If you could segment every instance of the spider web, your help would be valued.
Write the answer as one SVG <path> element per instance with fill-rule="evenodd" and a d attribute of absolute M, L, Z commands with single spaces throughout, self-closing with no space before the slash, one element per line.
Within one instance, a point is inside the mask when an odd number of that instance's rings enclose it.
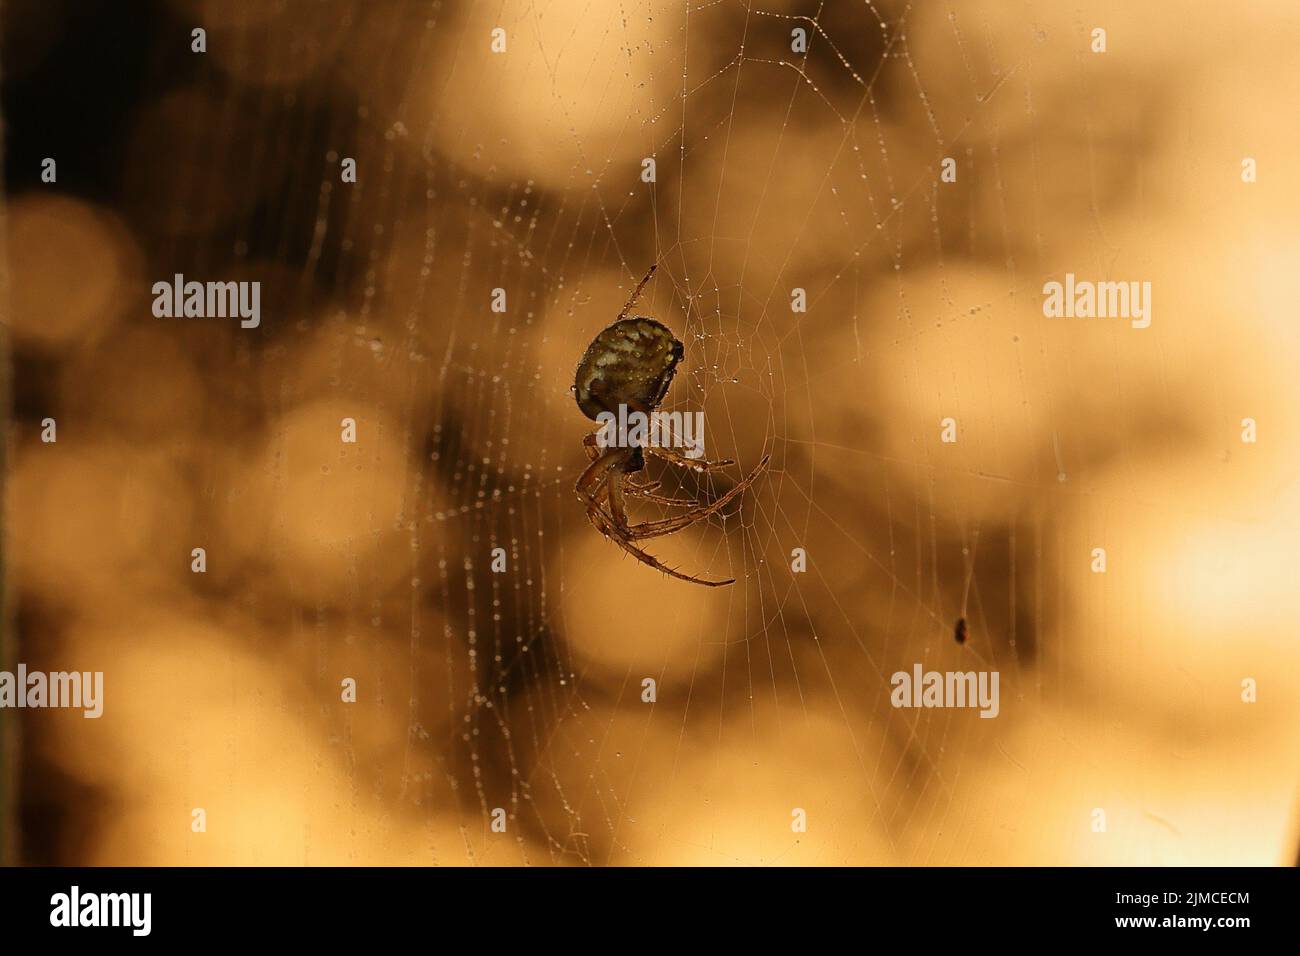
<path fill-rule="evenodd" d="M 1276 862 L 1285 859 L 1297 766 L 1292 586 L 1297 505 L 1289 416 L 1297 341 L 1287 322 L 1290 192 L 1262 180 L 1242 199 L 1237 155 L 1287 156 L 1290 133 L 1242 114 L 1240 101 L 1295 85 L 1280 66 L 1260 75 L 1234 40 L 1293 42 L 1297 25 L 1276 10 L 1184 22 L 1185 12 L 1109 3 L 1085 12 L 1026 2 L 662 2 L 214 4 L 174 0 L 172 16 L 208 26 L 209 58 L 143 108 L 119 209 L 156 274 L 263 281 L 263 329 L 136 329 L 101 362 L 145 366 L 185 429 L 127 457 L 138 469 L 181 454 L 180 491 L 154 494 L 161 540 L 176 526 L 211 546 L 213 573 L 179 589 L 170 571 L 91 593 L 129 623 L 105 636 L 76 622 L 67 643 L 113 657 L 110 685 L 130 688 L 136 721 L 114 739 L 158 777 L 143 797 L 115 766 L 94 769 L 133 806 L 95 862 L 364 862 L 526 864 L 903 864 Z M 736 504 L 645 549 L 684 573 L 737 582 L 714 590 L 666 578 L 600 537 L 573 493 L 591 424 L 571 396 L 575 363 L 653 263 L 658 271 L 631 312 L 665 322 L 686 347 L 663 411 L 704 412 L 706 457 L 736 464 L 699 474 L 651 461 L 662 495 L 713 502 L 770 454 L 770 466 Z M 1042 283 L 1065 275 L 1153 282 L 1153 327 L 1043 316 Z M 999 709 L 893 707 L 892 680 L 913 669 L 999 674 Z M 199 849 L 163 834 L 178 806 L 213 805 L 241 826 Z M 63 377 L 71 413 L 139 423 L 139 414 L 77 387 L 105 370 L 82 356 Z M 23 590 L 59 596 L 68 572 L 52 557 L 24 582 Z M 199 702 L 168 722 L 158 672 Z M 94 765 L 95 738 L 69 737 L 61 766 Z M 178 384 L 185 373 L 228 402 L 216 416 Z M 1238 421 L 1250 414 L 1276 431 L 1256 447 L 1238 441 Z M 16 498 L 58 484 L 19 460 Z M 665 518 L 679 509 L 631 499 L 633 520 Z M 1259 704 L 1241 702 L 1243 678 L 1261 681 Z M 359 438 L 339 451 L 339 423 L 351 420 Z M 340 678 L 356 679 L 356 703 L 339 702 Z"/>
<path fill-rule="evenodd" d="M 495 855 L 491 828 L 465 827 L 471 857 L 537 863 L 920 863 L 1153 861 L 1227 853 L 1213 835 L 1186 851 L 1168 843 L 1197 811 L 1175 805 L 1163 780 L 1128 788 L 1105 768 L 1114 751 L 1161 746 L 1160 735 L 1093 734 L 1088 725 L 1107 706 L 1143 712 L 1142 694 L 1163 675 L 1139 676 L 1134 698 L 1112 690 L 1115 657 L 1086 639 L 1074 656 L 1063 645 L 1100 618 L 1072 566 L 1085 567 L 1095 525 L 1080 533 L 1071 470 L 1098 471 L 1111 455 L 1099 422 L 1068 413 L 1081 391 L 1066 343 L 1035 314 L 1043 276 L 1109 262 L 1108 215 L 1136 196 L 1119 165 L 1150 150 L 1149 101 L 1061 121 L 1066 107 L 1116 95 L 1126 81 L 1086 63 L 1089 23 L 1041 9 L 898 3 L 749 5 L 720 3 L 502 8 L 468 21 L 462 48 L 481 46 L 476 29 L 502 26 L 547 108 L 544 138 L 501 124 L 435 120 L 429 156 L 457 156 L 473 175 L 454 198 L 433 200 L 433 228 L 464 219 L 471 241 L 441 253 L 462 266 L 434 412 L 435 458 L 448 505 L 420 543 L 439 557 L 450 650 L 468 645 L 468 676 L 454 661 L 446 773 L 484 818 L 505 807 L 518 854 Z M 652 261 L 660 271 L 635 309 L 679 330 L 687 355 L 664 408 L 705 411 L 708 457 L 736 458 L 738 466 L 700 478 L 666 467 L 651 472 L 671 495 L 712 500 L 769 452 L 772 466 L 734 512 L 645 547 L 688 573 L 738 578 L 733 589 L 703 594 L 639 565 L 588 527 L 572 492 L 584 427 L 567 390 L 575 360 Z M 924 668 L 1000 673 L 1001 719 L 981 721 L 973 710 L 894 709 L 888 702 L 892 673 Z M 518 74 L 497 73 L 489 55 L 468 54 L 455 65 L 486 85 L 488 99 L 519 97 Z M 1089 842 L 1093 808 L 1110 806 L 1128 842 Z M 484 320 L 486 275 L 527 306 Z M 1081 236 L 1068 236 L 1052 219 L 1059 203 L 1087 211 Z M 1054 163 L 1092 171 L 1073 186 L 1053 183 Z M 530 176 L 531 148 L 543 139 L 555 146 Z M 1172 382 L 1162 382 L 1149 401 L 1174 408 Z M 488 552 L 508 551 L 509 572 L 491 573 Z M 1142 433 L 1141 416 L 1121 416 L 1120 435 Z M 438 314 L 438 293 L 431 288 L 415 311 Z M 950 416 L 960 435 L 950 447 L 938 435 Z M 633 502 L 638 515 L 663 518 L 670 510 Z M 1109 378 L 1124 388 L 1133 372 L 1114 364 Z M 945 158 L 956 160 L 956 183 L 940 178 Z M 959 618 L 971 639 L 953 640 Z"/>

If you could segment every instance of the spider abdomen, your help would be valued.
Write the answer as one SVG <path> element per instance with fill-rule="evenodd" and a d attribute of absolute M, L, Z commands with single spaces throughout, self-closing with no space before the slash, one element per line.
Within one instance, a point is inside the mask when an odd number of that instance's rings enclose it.
<path fill-rule="evenodd" d="M 602 412 L 617 413 L 620 405 L 651 412 L 663 401 L 683 352 L 683 345 L 663 323 L 646 317 L 634 317 L 615 322 L 599 333 L 588 347 L 577 367 L 574 388 L 575 398 L 580 409 L 592 421 Z"/>

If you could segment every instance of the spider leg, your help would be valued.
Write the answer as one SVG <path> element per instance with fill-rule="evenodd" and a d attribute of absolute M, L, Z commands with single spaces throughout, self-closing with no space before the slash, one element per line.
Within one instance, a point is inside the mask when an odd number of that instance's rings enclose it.
<path fill-rule="evenodd" d="M 594 471 L 597 463 L 593 462 L 575 485 L 575 490 L 580 500 L 584 503 L 587 516 L 592 525 L 606 537 L 610 537 L 617 529 L 617 523 L 606 507 L 610 499 L 610 487 L 618 472 L 610 466 L 599 472 Z"/>
<path fill-rule="evenodd" d="M 679 499 L 653 494 L 653 491 L 661 486 L 662 481 L 655 481 L 637 485 L 624 475 L 622 483 L 628 495 L 664 505 L 693 507 L 700 503 L 692 499 Z M 584 448 L 590 461 L 595 462 L 602 453 L 597 441 L 595 432 L 584 437 Z M 594 489 L 593 493 L 600 490 L 596 497 L 603 501 L 607 494 L 602 490 Z"/>
<path fill-rule="evenodd" d="M 667 451 L 661 457 L 683 466 L 701 470 L 734 464 L 733 460 L 727 459 L 713 462 L 698 458 L 693 458 L 676 449 L 691 447 L 691 442 L 685 441 L 673 427 L 671 420 L 658 423 L 658 441 L 652 438 L 651 445 L 646 450 L 654 453 L 658 448 Z"/>
<path fill-rule="evenodd" d="M 676 579 L 709 587 L 717 587 L 730 585 L 734 583 L 735 579 L 729 579 L 713 581 L 688 575 L 667 566 L 652 556 L 638 548 L 615 531 L 609 531 L 607 536 L 617 544 L 625 551 L 639 561 Z"/>
<path fill-rule="evenodd" d="M 625 318 L 645 286 L 653 275 L 657 268 L 657 264 L 652 264 L 643 278 L 637 286 L 626 304 L 615 320 L 615 322 L 619 321 Z"/>
<path fill-rule="evenodd" d="M 612 520 L 614 528 L 621 532 L 625 532 L 628 527 L 628 522 L 623 494 L 623 488 L 622 475 L 612 475 L 605 488 L 608 499 L 608 515 Z"/>
<path fill-rule="evenodd" d="M 627 476 L 623 476 L 621 482 L 625 496 L 634 497 L 667 506 L 696 507 L 700 503 L 693 499 L 681 499 L 654 494 L 652 490 L 661 486 L 662 482 L 655 481 L 642 485 L 632 482 Z M 609 495 L 607 486 L 603 485 L 593 493 L 598 504 L 602 504 L 608 500 Z"/>
<path fill-rule="evenodd" d="M 725 586 L 734 583 L 734 579 L 712 581 L 688 575 L 669 567 L 631 543 L 626 534 L 627 523 L 621 495 L 621 474 L 607 469 L 595 481 L 595 486 L 589 490 L 580 488 L 579 496 L 586 496 L 588 501 L 587 514 L 590 521 L 605 537 L 611 539 L 625 551 L 641 562 L 679 580 L 711 587 Z M 607 498 L 611 510 L 607 513 L 600 505 Z"/>
<path fill-rule="evenodd" d="M 636 488 L 628 488 L 628 498 L 640 498 L 644 501 L 648 501 L 653 505 L 662 505 L 666 507 L 699 507 L 699 502 L 692 498 L 669 498 L 660 494 L 652 494 Z"/>
<path fill-rule="evenodd" d="M 595 495 L 616 469 L 628 459 L 628 449 L 607 449 L 603 451 L 597 451 L 594 446 L 588 446 L 588 457 L 592 460 L 578 478 L 573 488 L 577 494 L 578 500 L 589 506 L 595 505 Z"/>
<path fill-rule="evenodd" d="M 595 528 L 638 561 L 674 578 L 694 584 L 702 584 L 709 588 L 719 588 L 726 584 L 736 584 L 736 578 L 720 581 L 709 581 L 683 574 L 632 544 L 624 530 L 627 526 L 628 520 L 623 508 L 620 485 L 621 476 L 617 468 L 625 459 L 626 449 L 611 449 L 591 462 L 573 488 L 586 507 L 586 515 Z M 601 505 L 606 497 L 610 503 L 610 511 L 605 511 Z"/>
<path fill-rule="evenodd" d="M 662 485 L 662 481 L 655 481 L 644 484 L 638 484 L 625 477 L 623 483 L 624 493 L 630 497 L 634 497 L 665 506 L 694 507 L 700 505 L 697 500 L 689 498 L 676 498 L 654 493 Z"/>
<path fill-rule="evenodd" d="M 599 430 L 586 435 L 583 440 L 583 446 L 590 462 L 599 458 L 603 450 L 600 446 L 598 440 Z"/>
<path fill-rule="evenodd" d="M 621 448 L 610 448 L 595 456 L 575 484 L 575 493 L 585 505 L 588 518 L 596 529 L 638 560 L 672 577 L 691 583 L 712 587 L 724 586 L 734 583 L 734 579 L 712 581 L 688 575 L 669 567 L 631 543 L 622 496 L 622 475 L 619 469 L 629 458 L 629 450 Z M 607 499 L 609 504 L 608 512 L 601 506 Z M 589 448 L 589 458 L 595 449 Z"/>
<path fill-rule="evenodd" d="M 667 506 L 692 507 L 698 506 L 699 502 L 693 499 L 677 499 L 652 493 L 662 485 L 662 481 L 654 481 L 643 484 L 636 483 L 625 477 L 623 483 L 627 495 Z M 599 431 L 584 436 L 583 445 L 590 461 L 595 461 L 601 454 L 598 438 Z"/>
<path fill-rule="evenodd" d="M 690 458 L 673 448 L 662 446 L 648 446 L 643 450 L 675 465 L 698 472 L 724 467 L 734 464 L 734 460 L 726 459 L 715 461 Z"/>
<path fill-rule="evenodd" d="M 749 487 L 767 466 L 770 456 L 764 456 L 756 468 L 745 478 L 723 496 L 710 504 L 695 508 L 684 514 L 675 517 L 640 523 L 626 527 L 627 537 L 631 540 L 639 540 L 671 534 L 705 518 L 716 512 Z"/>

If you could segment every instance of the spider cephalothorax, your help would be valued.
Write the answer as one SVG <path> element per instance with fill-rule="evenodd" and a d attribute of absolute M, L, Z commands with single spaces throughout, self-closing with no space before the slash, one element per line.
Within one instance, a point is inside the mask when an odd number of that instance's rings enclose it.
<path fill-rule="evenodd" d="M 682 580 L 712 586 L 731 584 L 735 580 L 708 581 L 675 571 L 634 545 L 634 541 L 672 534 L 710 516 L 744 491 L 767 465 L 766 455 L 754 471 L 723 496 L 708 505 L 653 494 L 659 483 L 636 484 L 625 477 L 643 470 L 645 452 L 681 467 L 701 472 L 734 464 L 729 460 L 713 462 L 687 456 L 667 443 L 616 443 L 604 448 L 595 432 L 583 439 L 590 463 L 574 487 L 593 525 L 640 561 Z M 648 317 L 625 317 L 656 269 L 652 265 L 615 321 L 596 336 L 578 364 L 573 391 L 579 408 L 591 420 L 633 412 L 649 417 L 663 401 L 685 349 L 664 324 Z M 676 517 L 629 525 L 625 505 L 625 495 L 664 505 L 691 509 Z"/>

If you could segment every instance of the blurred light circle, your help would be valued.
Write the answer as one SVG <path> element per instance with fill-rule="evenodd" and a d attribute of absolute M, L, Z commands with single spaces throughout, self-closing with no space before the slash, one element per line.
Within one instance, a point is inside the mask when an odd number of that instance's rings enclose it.
<path fill-rule="evenodd" d="M 290 595 L 305 602 L 346 606 L 358 600 L 359 588 L 368 593 L 385 589 L 417 567 L 418 556 L 411 549 L 405 524 L 414 519 L 407 493 L 416 486 L 405 452 L 408 436 L 392 420 L 365 403 L 338 398 L 323 398 L 298 407 L 271 421 L 263 438 L 250 451 L 238 453 L 239 463 L 225 499 L 225 529 L 234 547 L 250 561 L 268 564 Z M 356 443 L 344 442 L 345 419 L 355 423 Z"/>
<path fill-rule="evenodd" d="M 11 328 L 17 348 L 56 354 L 69 347 L 93 343 L 134 298 L 147 301 L 134 287 L 138 262 L 136 251 L 124 229 L 113 219 L 88 203 L 69 197 L 26 194 L 10 204 L 7 241 L 10 271 Z"/>

